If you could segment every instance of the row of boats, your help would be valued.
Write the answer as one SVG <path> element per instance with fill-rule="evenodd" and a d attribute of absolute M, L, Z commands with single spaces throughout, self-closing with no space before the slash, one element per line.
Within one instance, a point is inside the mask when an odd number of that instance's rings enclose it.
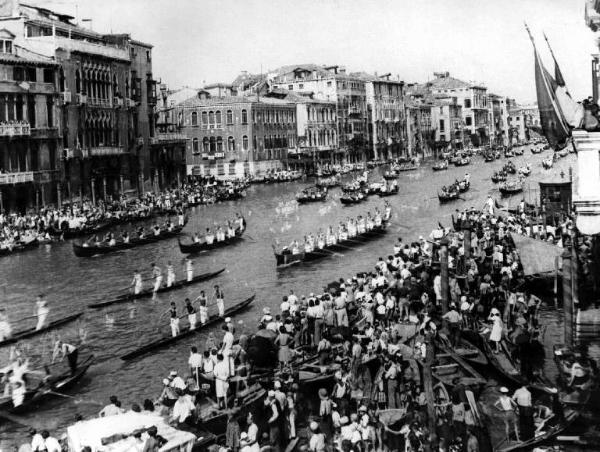
<path fill-rule="evenodd" d="M 459 199 L 461 194 L 468 191 L 470 188 L 470 181 L 468 176 L 465 176 L 465 178 L 459 181 L 455 181 L 452 185 L 442 187 L 441 192 L 438 192 L 438 198 L 441 203 L 445 203 Z"/>

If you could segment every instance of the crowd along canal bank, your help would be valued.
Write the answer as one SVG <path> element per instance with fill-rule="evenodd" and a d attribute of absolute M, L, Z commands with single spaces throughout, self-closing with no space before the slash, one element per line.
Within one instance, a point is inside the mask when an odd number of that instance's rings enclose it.
<path fill-rule="evenodd" d="M 282 272 L 276 269 L 272 245 L 281 246 L 318 229 L 381 207 L 383 201 L 375 196 L 356 206 L 342 206 L 337 198 L 340 193 L 332 190 L 328 202 L 291 207 L 295 193 L 309 184 L 300 181 L 272 186 L 251 186 L 246 199 L 190 209 L 186 233 L 201 232 L 242 212 L 248 224 L 243 241 L 214 253 L 193 256 L 196 274 L 227 268 L 216 280 L 188 287 L 171 294 L 159 294 L 153 299 L 85 313 L 80 321 L 61 330 L 60 335 L 65 339 L 83 334 L 89 351 L 95 355 L 96 363 L 78 385 L 77 400 L 57 399 L 28 416 L 34 421 L 52 418 L 58 430 L 73 422 L 77 414 L 87 417 L 97 413 L 97 405 L 117 391 L 125 406 L 161 392 L 161 376 L 168 374 L 173 367 L 185 368 L 190 345 L 204 343 L 207 335 L 203 332 L 133 362 L 124 364 L 115 357 L 125 354 L 168 331 L 167 319 L 157 320 L 174 299 L 180 304 L 187 297 L 196 298 L 200 289 L 212 294 L 213 283 L 220 285 L 228 301 L 238 300 L 250 293 L 257 293 L 252 308 L 236 316 L 236 333 L 253 333 L 265 307 L 277 310 L 282 297 L 291 289 L 298 293 L 319 292 L 324 284 L 370 268 L 379 256 L 387 256 L 399 236 L 410 242 L 441 224 L 450 228 L 454 209 L 482 208 L 489 194 L 499 199 L 499 192 L 490 181 L 491 175 L 505 164 L 504 160 L 485 164 L 480 157 L 467 167 L 451 167 L 446 171 L 434 173 L 428 165 L 398 177 L 399 194 L 385 199 L 392 205 L 393 215 L 387 236 L 358 248 L 339 253 L 315 264 L 289 268 Z M 53 316 L 60 318 L 91 304 L 114 298 L 128 286 L 135 269 L 149 277 L 152 263 L 165 267 L 168 261 L 172 261 L 178 279 L 183 278 L 185 261 L 175 239 L 162 241 L 153 246 L 83 260 L 73 256 L 69 244 L 53 244 L 34 251 L 5 258 L 0 262 L 0 272 L 6 276 L 2 291 L 9 308 L 18 318 L 30 315 L 35 297 L 40 292 L 45 293 Z M 533 170 L 527 182 L 536 189 L 536 182 L 550 175 L 567 174 L 572 157 L 559 160 L 550 171 L 542 170 L 541 160 L 546 156 L 527 153 L 513 159 L 518 166 L 531 161 Z M 455 202 L 440 206 L 437 194 L 438 188 L 463 178 L 465 172 L 471 173 L 471 189 Z M 560 319 L 556 312 L 548 311 L 541 316 L 550 325 L 544 338 L 547 343 L 560 342 Z M 0 426 L 1 440 L 14 444 L 26 434 L 23 428 L 5 423 Z M 29 343 L 30 355 L 48 354 L 54 336 L 50 333 Z M 510 200 L 516 206 L 520 197 Z"/>

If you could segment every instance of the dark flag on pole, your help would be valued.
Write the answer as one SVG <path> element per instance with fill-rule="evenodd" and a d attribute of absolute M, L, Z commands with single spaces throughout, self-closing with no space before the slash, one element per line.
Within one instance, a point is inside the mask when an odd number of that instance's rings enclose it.
<path fill-rule="evenodd" d="M 535 43 L 526 25 L 526 27 L 534 48 L 535 66 L 535 75 L 537 99 L 541 125 L 543 133 L 552 148 L 558 150 L 566 147 L 570 133 L 570 129 L 565 120 L 555 94 L 558 83 L 548 72 L 544 67 L 536 48 Z"/>

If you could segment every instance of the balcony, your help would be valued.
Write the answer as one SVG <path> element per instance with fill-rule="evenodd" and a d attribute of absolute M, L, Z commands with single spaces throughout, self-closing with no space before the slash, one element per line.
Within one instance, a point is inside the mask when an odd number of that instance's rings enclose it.
<path fill-rule="evenodd" d="M 6 122 L 0 123 L 0 136 L 6 136 L 10 137 L 17 136 L 29 136 L 31 133 L 31 129 L 29 123 L 22 121 L 18 122 Z"/>
<path fill-rule="evenodd" d="M 114 156 L 118 156 L 128 154 L 128 153 L 123 146 L 102 146 L 98 147 L 93 147 L 86 149 L 82 149 L 82 157 L 85 158 L 95 157 Z"/>
<path fill-rule="evenodd" d="M 185 134 L 177 133 L 157 133 L 155 136 L 150 138 L 150 144 L 153 145 L 176 144 L 185 144 L 187 141 L 187 137 Z"/>
<path fill-rule="evenodd" d="M 54 57 L 56 49 L 62 49 L 68 51 L 100 56 L 112 59 L 126 61 L 130 61 L 130 58 L 128 49 L 114 46 L 103 45 L 75 39 L 71 39 L 61 36 L 47 36 L 29 37 L 25 38 L 27 48 L 35 52 L 48 57 Z"/>
<path fill-rule="evenodd" d="M 38 139 L 55 139 L 59 137 L 59 132 L 57 127 L 35 127 L 31 129 L 31 138 Z"/>
<path fill-rule="evenodd" d="M 106 99 L 94 97 L 88 97 L 87 100 L 88 105 L 95 107 L 108 108 L 112 108 L 112 103 L 110 99 Z"/>
<path fill-rule="evenodd" d="M 33 171 L 9 173 L 4 173 L 0 174 L 0 185 L 11 185 L 23 183 L 30 183 L 34 182 L 39 183 L 48 183 L 54 181 L 59 174 L 59 170 L 44 170 L 42 171 Z"/>

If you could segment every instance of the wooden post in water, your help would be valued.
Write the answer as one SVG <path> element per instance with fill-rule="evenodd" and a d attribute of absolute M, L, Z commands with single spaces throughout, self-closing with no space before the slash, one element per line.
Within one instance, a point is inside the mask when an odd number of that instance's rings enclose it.
<path fill-rule="evenodd" d="M 463 236 L 464 250 L 464 258 L 466 263 L 470 259 L 471 255 L 471 223 L 468 219 L 462 222 L 461 229 L 463 230 L 464 238 Z"/>
<path fill-rule="evenodd" d="M 435 405 L 435 398 L 433 392 L 433 381 L 431 367 L 434 361 L 434 357 L 435 353 L 434 348 L 433 339 L 430 334 L 425 337 L 426 345 L 426 355 L 423 367 L 423 386 L 426 397 L 428 417 L 428 424 L 430 432 L 435 432 L 437 424 Z"/>
<path fill-rule="evenodd" d="M 573 312 L 573 325 L 575 324 L 577 317 L 577 312 L 579 308 L 578 287 L 578 272 L 579 268 L 578 261 L 577 249 L 578 239 L 578 233 L 577 229 L 574 229 L 571 239 L 572 240 L 571 247 L 571 293 Z"/>
<path fill-rule="evenodd" d="M 442 313 L 445 314 L 448 310 L 448 303 L 449 281 L 448 258 L 448 248 L 449 242 L 446 236 L 440 242 L 440 253 L 441 285 L 441 297 Z"/>
<path fill-rule="evenodd" d="M 562 272 L 563 300 L 564 322 L 564 342 L 567 347 L 571 347 L 573 344 L 573 311 L 572 288 L 572 278 L 571 251 L 567 248 L 562 255 Z"/>

